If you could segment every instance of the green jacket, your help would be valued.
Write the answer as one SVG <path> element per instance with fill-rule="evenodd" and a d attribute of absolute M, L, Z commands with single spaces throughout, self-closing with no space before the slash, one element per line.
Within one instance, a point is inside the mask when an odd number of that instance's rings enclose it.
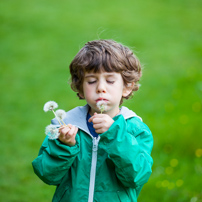
<path fill-rule="evenodd" d="M 147 182 L 151 174 L 153 161 L 150 155 L 153 145 L 153 138 L 149 129 L 135 113 L 125 107 L 122 106 L 120 114 L 114 117 L 114 122 L 107 132 L 99 135 L 97 139 L 92 137 L 88 129 L 86 122 L 86 117 L 88 110 L 88 105 L 82 107 L 78 107 L 68 112 L 64 122 L 76 125 L 79 129 L 76 138 L 76 145 L 71 147 L 63 144 L 58 140 L 45 139 L 42 145 L 37 158 L 32 163 L 35 172 L 41 180 L 48 184 L 57 186 L 52 202 L 116 202 L 120 201 L 125 202 L 136 202 L 142 186 Z M 54 124 L 58 124 L 55 119 L 51 121 Z"/>

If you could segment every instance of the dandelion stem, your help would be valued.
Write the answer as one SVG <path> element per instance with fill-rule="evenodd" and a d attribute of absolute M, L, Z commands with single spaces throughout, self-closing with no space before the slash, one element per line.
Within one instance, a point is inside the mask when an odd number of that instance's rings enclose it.
<path fill-rule="evenodd" d="M 62 125 L 57 115 L 56 114 L 52 108 L 51 110 L 54 114 L 60 125 Z"/>
<path fill-rule="evenodd" d="M 62 123 L 66 126 L 66 125 L 62 119 L 61 118 Z"/>
<path fill-rule="evenodd" d="M 101 114 L 102 114 L 105 108 L 104 104 L 103 103 L 100 107 Z"/>

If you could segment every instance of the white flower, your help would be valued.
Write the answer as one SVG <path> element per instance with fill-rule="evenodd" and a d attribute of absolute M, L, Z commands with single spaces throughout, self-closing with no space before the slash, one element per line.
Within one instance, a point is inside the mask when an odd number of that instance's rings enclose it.
<path fill-rule="evenodd" d="M 50 139 L 57 139 L 59 135 L 59 131 L 57 127 L 54 125 L 51 124 L 49 125 L 45 128 L 45 133 L 48 137 Z"/>
<path fill-rule="evenodd" d="M 102 114 L 102 112 L 107 110 L 107 103 L 105 101 L 101 100 L 99 101 L 98 101 L 96 105 L 97 105 L 98 108 L 101 112 Z"/>
<path fill-rule="evenodd" d="M 43 109 L 45 112 L 54 110 L 54 109 L 58 107 L 58 104 L 54 101 L 50 101 L 46 102 L 43 108 Z"/>
<path fill-rule="evenodd" d="M 66 116 L 66 112 L 64 110 L 60 109 L 59 109 L 55 112 L 57 116 L 60 120 L 63 120 Z"/>

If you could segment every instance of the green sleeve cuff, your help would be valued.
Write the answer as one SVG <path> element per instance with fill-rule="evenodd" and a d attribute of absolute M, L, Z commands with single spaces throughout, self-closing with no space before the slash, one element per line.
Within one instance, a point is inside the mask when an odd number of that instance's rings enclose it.
<path fill-rule="evenodd" d="M 58 139 L 50 140 L 49 138 L 48 143 L 48 152 L 51 156 L 55 156 L 63 158 L 65 158 L 69 156 L 72 156 L 77 155 L 80 150 L 80 139 L 78 133 L 76 136 L 76 144 L 73 146 L 69 146 L 65 144 L 64 144 L 60 141 Z"/>

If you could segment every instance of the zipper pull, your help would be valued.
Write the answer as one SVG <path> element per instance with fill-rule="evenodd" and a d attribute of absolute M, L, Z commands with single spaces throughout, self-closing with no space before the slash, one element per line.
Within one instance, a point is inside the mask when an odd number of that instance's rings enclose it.
<path fill-rule="evenodd" d="M 99 150 L 98 149 L 98 146 L 99 138 L 93 138 L 93 146 L 92 150 L 95 151 Z"/>

